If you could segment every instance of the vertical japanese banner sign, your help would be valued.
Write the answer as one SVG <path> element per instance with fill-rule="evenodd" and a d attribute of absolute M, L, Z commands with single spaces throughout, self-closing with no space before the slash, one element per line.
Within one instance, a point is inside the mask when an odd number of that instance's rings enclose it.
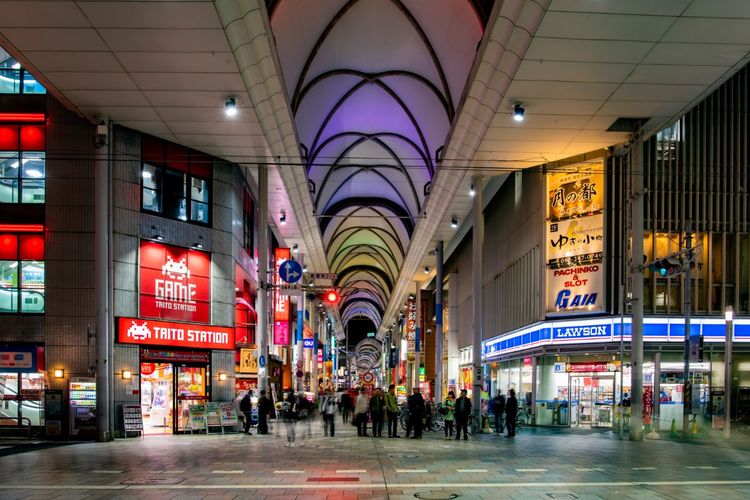
<path fill-rule="evenodd" d="M 407 303 L 406 330 L 406 335 L 408 352 L 416 352 L 416 338 L 417 316 L 417 311 L 416 300 L 413 296 L 409 296 Z"/>
<path fill-rule="evenodd" d="M 420 331 L 420 351 L 424 351 L 425 348 L 428 325 L 428 298 L 421 298 L 420 305 L 421 312 L 420 317 L 421 326 Z"/>
<path fill-rule="evenodd" d="M 280 283 L 279 269 L 281 263 L 291 258 L 291 252 L 289 248 L 276 248 L 274 254 L 274 275 L 273 277 L 274 283 L 277 287 L 274 291 L 274 333 L 273 344 L 278 345 L 289 346 L 289 338 L 290 300 L 288 295 L 283 295 L 279 293 L 278 286 Z"/>
<path fill-rule="evenodd" d="M 604 288 L 605 284 L 604 255 L 604 217 L 605 193 L 604 158 L 593 161 L 569 165 L 551 171 L 547 176 L 547 242 L 546 246 L 547 264 L 547 315 L 564 315 L 574 313 L 603 312 L 605 305 Z"/>

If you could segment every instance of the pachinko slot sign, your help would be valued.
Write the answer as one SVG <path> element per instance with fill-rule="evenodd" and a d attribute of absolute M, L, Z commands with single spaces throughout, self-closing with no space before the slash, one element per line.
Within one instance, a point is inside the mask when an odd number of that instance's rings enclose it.
<path fill-rule="evenodd" d="M 211 294 L 210 271 L 210 254 L 202 251 L 142 240 L 140 244 L 140 291 L 139 304 L 141 317 L 201 323 L 210 323 L 210 306 Z"/>
<path fill-rule="evenodd" d="M 565 315 L 573 313 L 603 312 L 605 305 L 604 287 L 605 283 L 604 257 L 605 239 L 604 195 L 605 191 L 604 158 L 591 161 L 566 165 L 550 171 L 547 175 L 547 189 L 548 199 L 546 228 L 547 290 L 547 315 Z"/>

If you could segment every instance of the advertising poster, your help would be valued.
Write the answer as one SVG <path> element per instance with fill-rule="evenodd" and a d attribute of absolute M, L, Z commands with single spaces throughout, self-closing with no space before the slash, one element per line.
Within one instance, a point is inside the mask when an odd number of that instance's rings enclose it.
<path fill-rule="evenodd" d="M 224 426 L 229 426 L 229 427 L 238 425 L 237 417 L 235 408 L 234 403 L 230 402 L 220 402 L 221 418 L 221 425 Z"/>
<path fill-rule="evenodd" d="M 222 425 L 221 408 L 219 402 L 206 402 L 205 405 L 205 411 L 207 423 L 208 427 L 217 427 Z"/>
<path fill-rule="evenodd" d="M 547 242 L 545 246 L 547 267 L 547 311 L 550 316 L 604 311 L 606 307 L 604 289 L 606 280 L 604 262 L 605 235 L 604 202 L 604 158 L 596 161 L 569 165 L 547 174 L 547 185 L 548 199 L 546 229 Z"/>
<path fill-rule="evenodd" d="M 206 429 L 207 425 L 205 407 L 203 404 L 194 404 L 189 407 L 189 411 L 190 427 L 193 430 L 201 430 Z"/>
<path fill-rule="evenodd" d="M 201 323 L 210 323 L 211 284 L 210 279 L 210 254 L 202 251 L 144 240 L 140 241 L 140 287 L 139 304 L 141 317 Z"/>
<path fill-rule="evenodd" d="M 274 307 L 274 324 L 273 341 L 274 345 L 289 345 L 290 341 L 289 335 L 290 305 L 290 299 L 288 295 L 283 295 L 279 293 L 278 288 L 273 292 L 274 299 L 273 303 Z M 282 283 L 279 274 L 279 268 L 282 263 L 291 258 L 291 250 L 288 248 L 276 248 L 274 252 L 274 269 L 273 282 L 277 287 Z"/>
<path fill-rule="evenodd" d="M 253 374 L 258 374 L 258 364 L 255 353 L 257 348 L 253 346 L 249 348 L 244 348 L 240 349 L 240 357 L 237 371 L 240 373 Z"/>

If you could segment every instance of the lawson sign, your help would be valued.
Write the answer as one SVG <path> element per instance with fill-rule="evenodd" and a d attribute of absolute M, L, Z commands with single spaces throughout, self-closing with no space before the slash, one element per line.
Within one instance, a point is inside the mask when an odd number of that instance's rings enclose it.
<path fill-rule="evenodd" d="M 631 318 L 625 318 L 622 323 L 619 317 L 573 321 L 555 321 L 543 322 L 496 337 L 483 342 L 483 359 L 489 359 L 506 354 L 545 345 L 602 343 L 611 342 L 619 342 L 621 337 L 628 343 L 631 339 L 632 323 Z M 665 318 L 651 317 L 644 318 L 643 335 L 645 342 L 684 342 L 685 330 L 684 318 Z M 724 342 L 725 323 L 723 319 L 715 317 L 696 317 L 691 319 L 690 332 L 691 336 L 703 336 L 705 342 Z M 734 323 L 734 341 L 741 343 L 745 342 L 750 343 L 750 319 L 736 319 Z"/>

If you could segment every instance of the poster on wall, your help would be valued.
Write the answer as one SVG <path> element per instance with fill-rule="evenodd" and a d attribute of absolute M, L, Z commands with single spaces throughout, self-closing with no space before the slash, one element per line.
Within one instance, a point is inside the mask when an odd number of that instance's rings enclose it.
<path fill-rule="evenodd" d="M 240 357 L 237 369 L 238 373 L 257 374 L 258 370 L 258 365 L 256 355 L 257 349 L 256 345 L 249 348 L 240 348 Z"/>
<path fill-rule="evenodd" d="M 604 250 L 605 246 L 604 191 L 604 158 L 594 161 L 569 165 L 547 174 L 547 187 L 548 199 L 546 228 L 547 296 L 547 311 L 550 316 L 605 311 L 605 281 Z"/>
<path fill-rule="evenodd" d="M 211 284 L 210 279 L 210 253 L 146 240 L 140 240 L 140 293 L 139 297 L 140 317 L 200 323 L 210 323 Z"/>

